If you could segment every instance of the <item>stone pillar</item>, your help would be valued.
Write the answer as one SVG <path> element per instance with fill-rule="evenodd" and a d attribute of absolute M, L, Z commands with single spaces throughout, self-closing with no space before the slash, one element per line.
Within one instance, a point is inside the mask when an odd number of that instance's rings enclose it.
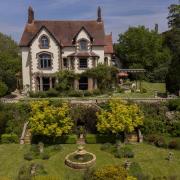
<path fill-rule="evenodd" d="M 74 81 L 74 90 L 79 90 L 79 82 L 76 78 Z"/>
<path fill-rule="evenodd" d="M 43 80 L 41 75 L 40 78 L 40 91 L 43 91 Z"/>
<path fill-rule="evenodd" d="M 50 90 L 52 87 L 52 77 L 49 77 L 50 85 Z"/>
<path fill-rule="evenodd" d="M 93 90 L 93 79 L 92 78 L 88 78 L 88 90 L 91 91 Z"/>

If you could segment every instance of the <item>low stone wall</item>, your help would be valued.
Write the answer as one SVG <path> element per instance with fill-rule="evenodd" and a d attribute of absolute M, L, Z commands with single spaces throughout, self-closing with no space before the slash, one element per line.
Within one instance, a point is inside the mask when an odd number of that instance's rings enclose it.
<path fill-rule="evenodd" d="M 93 159 L 90 161 L 81 163 L 77 162 L 72 162 L 74 161 L 69 160 L 69 157 L 74 154 L 76 153 L 74 152 L 72 153 L 67 155 L 65 159 L 65 164 L 70 167 L 74 169 L 85 169 L 94 165 L 96 161 L 96 156 L 93 154 L 88 152 L 88 154 L 92 155 Z"/>

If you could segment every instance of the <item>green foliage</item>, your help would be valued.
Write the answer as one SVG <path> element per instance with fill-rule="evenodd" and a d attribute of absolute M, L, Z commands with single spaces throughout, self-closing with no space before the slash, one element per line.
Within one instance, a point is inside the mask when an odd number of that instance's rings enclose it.
<path fill-rule="evenodd" d="M 118 180 L 116 179 L 121 180 L 125 180 L 127 178 L 128 174 L 127 172 L 123 167 L 114 165 L 110 165 L 108 166 L 107 166 L 100 168 L 96 170 L 92 173 L 92 180 Z"/>
<path fill-rule="evenodd" d="M 28 103 L 24 103 L 20 102 L 18 103 L 13 104 L 4 103 L 0 104 L 0 134 L 7 133 L 13 133 L 18 135 L 19 136 L 21 135 L 23 126 L 25 122 L 26 122 L 29 117 L 29 105 Z"/>
<path fill-rule="evenodd" d="M 176 28 L 180 28 L 180 4 L 172 4 L 169 6 L 169 10 L 168 23 L 169 27 L 173 29 Z"/>
<path fill-rule="evenodd" d="M 83 97 L 83 91 L 77 90 L 71 90 L 69 91 L 68 92 L 68 96 L 73 97 Z"/>
<path fill-rule="evenodd" d="M 133 158 L 134 157 L 134 153 L 130 147 L 124 146 L 125 147 L 117 148 L 115 152 L 115 154 L 114 152 L 115 157 L 120 158 Z"/>
<path fill-rule="evenodd" d="M 127 132 L 131 132 L 135 130 L 135 128 L 143 124 L 143 114 L 140 109 L 136 104 L 127 104 L 127 102 L 125 102 L 118 100 L 110 100 L 109 103 L 109 109 L 107 110 L 102 109 L 98 112 L 97 113 L 97 130 L 101 133 L 111 133 L 116 134 L 120 133 L 124 131 Z"/>
<path fill-rule="evenodd" d="M 21 62 L 19 54 L 18 56 L 19 50 L 18 46 L 16 42 L 12 40 L 12 38 L 8 36 L 1 33 L 0 34 L 0 81 L 2 81 L 8 88 L 8 92 L 10 92 L 16 88 L 16 78 L 15 74 L 21 70 Z"/>
<path fill-rule="evenodd" d="M 7 95 L 6 94 L 8 90 L 8 89 L 7 85 L 3 82 L 0 81 L 0 97 L 5 96 L 3 95 Z"/>
<path fill-rule="evenodd" d="M 97 107 L 91 106 L 80 105 L 76 104 L 78 105 L 72 105 L 71 110 L 71 118 L 74 120 L 75 124 L 74 130 L 78 133 L 79 130 L 78 129 L 79 126 L 83 126 L 86 132 L 96 133 L 96 127 L 97 119 L 96 112 L 98 111 Z"/>
<path fill-rule="evenodd" d="M 17 135 L 15 134 L 2 134 L 1 137 L 1 143 L 9 144 L 10 143 L 18 143 L 19 140 Z"/>
<path fill-rule="evenodd" d="M 172 63 L 170 65 L 167 77 L 166 78 L 166 86 L 167 90 L 171 93 L 178 93 L 178 92 L 180 89 L 180 72 L 179 74 L 180 70 L 180 53 L 179 55 L 175 55 L 172 60 Z M 179 48 L 180 50 L 180 46 L 179 44 Z"/>
<path fill-rule="evenodd" d="M 77 136 L 72 134 L 73 135 L 64 135 L 55 137 L 53 136 L 37 135 L 33 135 L 32 140 L 33 143 L 38 144 L 39 142 L 43 142 L 45 144 L 50 144 L 48 145 L 57 144 L 76 144 L 77 140 Z"/>
<path fill-rule="evenodd" d="M 179 139 L 176 139 L 169 141 L 168 146 L 170 149 L 175 149 L 180 150 L 180 140 Z"/>
<path fill-rule="evenodd" d="M 166 47 L 164 47 L 164 42 L 162 36 L 158 34 L 154 31 L 151 31 L 143 26 L 138 26 L 140 27 L 130 27 L 124 34 L 120 34 L 119 37 L 119 43 L 115 48 L 116 53 L 121 60 L 122 60 L 125 67 L 128 68 L 143 68 L 147 70 L 146 76 L 148 80 L 153 81 L 164 81 L 171 58 L 170 50 Z"/>
<path fill-rule="evenodd" d="M 167 109 L 166 105 L 159 103 L 141 103 L 140 105 L 142 112 L 143 110 L 144 118 L 144 123 L 142 127 L 141 128 L 142 132 L 145 136 L 146 134 L 163 133 L 167 133 L 168 131 L 167 124 L 167 120 L 168 122 L 166 115 L 165 117 L 165 113 L 168 111 L 168 107 Z"/>
<path fill-rule="evenodd" d="M 31 174 L 32 167 L 33 168 L 35 168 L 35 174 L 36 176 L 41 175 L 46 175 L 47 173 L 45 170 L 43 165 L 41 164 L 35 163 L 31 163 L 33 164 L 28 165 L 30 164 L 25 164 L 20 167 L 17 178 L 15 179 L 18 180 L 30 180 L 34 179 L 32 175 Z"/>
<path fill-rule="evenodd" d="M 168 107 L 170 111 L 180 111 L 180 99 L 173 99 L 175 100 L 170 100 L 168 103 Z"/>
<path fill-rule="evenodd" d="M 89 144 L 104 143 L 115 143 L 117 138 L 115 135 L 109 134 L 86 134 L 85 139 L 86 143 Z"/>
<path fill-rule="evenodd" d="M 64 134 L 68 134 L 71 131 L 73 124 L 72 120 L 69 115 L 70 113 L 69 107 L 67 103 L 63 103 L 62 106 L 57 107 L 50 105 L 49 101 L 35 101 L 30 103 L 31 109 L 31 115 L 29 119 L 29 125 L 33 134 L 49 136 L 53 136 L 55 137 L 60 136 Z"/>
<path fill-rule="evenodd" d="M 58 90 L 60 92 L 69 91 L 67 90 L 72 90 L 74 85 L 74 81 L 77 77 L 78 78 L 76 74 L 72 71 L 66 70 L 62 70 L 64 71 L 60 71 L 57 73 L 57 77 L 58 83 L 56 85 L 56 90 Z"/>
<path fill-rule="evenodd" d="M 116 73 L 117 75 L 118 69 L 113 66 L 107 66 L 102 64 L 98 64 L 98 66 L 97 67 L 86 70 L 83 74 L 82 72 L 82 76 L 93 77 L 91 78 L 97 79 L 97 84 L 99 89 L 102 91 L 111 89 L 115 86 L 116 86 L 117 80 Z"/>

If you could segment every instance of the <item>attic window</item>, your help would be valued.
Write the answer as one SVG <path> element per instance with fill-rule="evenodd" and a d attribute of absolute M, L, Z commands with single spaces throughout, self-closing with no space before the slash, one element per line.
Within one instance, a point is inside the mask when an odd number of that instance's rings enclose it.
<path fill-rule="evenodd" d="M 80 51 L 84 51 L 88 50 L 87 43 L 87 41 L 85 40 L 81 40 L 80 39 L 79 44 Z"/>
<path fill-rule="evenodd" d="M 47 36 L 43 35 L 40 39 L 40 46 L 41 48 L 45 48 L 45 49 L 49 48 L 49 40 Z"/>

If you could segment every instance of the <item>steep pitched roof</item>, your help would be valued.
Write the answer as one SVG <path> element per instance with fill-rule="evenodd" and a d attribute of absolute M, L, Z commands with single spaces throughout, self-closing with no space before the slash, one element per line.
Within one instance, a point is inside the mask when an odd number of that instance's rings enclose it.
<path fill-rule="evenodd" d="M 30 24 L 26 24 L 26 26 L 21 39 L 20 42 L 20 46 L 29 46 L 32 40 L 42 28 L 42 27 L 46 27 L 46 28 L 61 46 L 72 46 L 72 41 L 73 39 L 76 35 L 83 27 L 88 30 L 88 32 L 91 36 L 93 39 L 93 45 L 105 45 L 105 39 L 104 26 L 103 22 L 98 22 L 94 20 L 84 21 L 43 21 L 35 20 L 34 22 Z"/>
<path fill-rule="evenodd" d="M 105 45 L 104 50 L 106 54 L 113 54 L 114 53 L 113 46 L 112 34 L 108 35 L 105 35 Z"/>

